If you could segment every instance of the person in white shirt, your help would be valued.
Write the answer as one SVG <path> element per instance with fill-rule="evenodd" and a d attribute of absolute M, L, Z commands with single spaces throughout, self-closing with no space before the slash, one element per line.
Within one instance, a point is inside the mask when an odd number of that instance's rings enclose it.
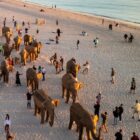
<path fill-rule="evenodd" d="M 42 81 L 45 81 L 45 78 L 46 70 L 43 66 L 42 68 L 42 75 L 43 77 Z"/>
<path fill-rule="evenodd" d="M 83 64 L 84 68 L 83 72 L 81 73 L 85 74 L 86 73 L 87 74 L 89 70 L 90 66 L 87 60 L 85 64 Z"/>
<path fill-rule="evenodd" d="M 5 132 L 9 131 L 11 124 L 11 122 L 9 114 L 6 114 L 5 120 L 4 123 Z"/>

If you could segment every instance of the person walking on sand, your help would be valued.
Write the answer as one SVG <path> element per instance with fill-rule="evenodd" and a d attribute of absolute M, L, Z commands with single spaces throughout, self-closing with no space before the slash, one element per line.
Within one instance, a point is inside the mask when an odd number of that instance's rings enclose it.
<path fill-rule="evenodd" d="M 123 106 L 123 104 L 121 104 L 118 109 L 119 109 L 119 121 L 122 121 L 122 115 L 124 111 Z"/>
<path fill-rule="evenodd" d="M 114 84 L 115 82 L 115 72 L 114 68 L 111 68 L 111 83 Z"/>
<path fill-rule="evenodd" d="M 96 97 L 96 101 L 99 105 L 100 104 L 102 96 L 101 98 L 101 93 L 100 91 Z"/>
<path fill-rule="evenodd" d="M 60 58 L 61 70 L 62 72 L 64 70 L 63 66 L 64 62 L 64 60 L 62 56 L 60 56 Z"/>
<path fill-rule="evenodd" d="M 124 38 L 125 42 L 127 42 L 128 36 L 127 34 L 124 34 Z"/>
<path fill-rule="evenodd" d="M 17 71 L 16 74 L 16 83 L 18 87 L 20 85 L 21 87 L 20 76 L 21 75 L 23 74 L 21 74 Z"/>
<path fill-rule="evenodd" d="M 97 115 L 99 119 L 100 106 L 100 105 L 101 104 L 97 103 L 95 104 L 94 105 L 94 115 Z"/>
<path fill-rule="evenodd" d="M 94 43 L 94 45 L 96 48 L 99 42 L 99 40 L 97 36 L 93 41 Z"/>
<path fill-rule="evenodd" d="M 86 60 L 86 63 L 82 65 L 86 68 L 84 68 L 82 73 L 85 74 L 86 73 L 87 75 L 90 67 L 88 60 L 87 62 Z"/>
<path fill-rule="evenodd" d="M 135 132 L 133 132 L 133 137 L 132 135 L 131 140 L 140 140 L 138 136 L 137 136 Z"/>
<path fill-rule="evenodd" d="M 42 68 L 42 77 L 43 75 L 42 81 L 45 81 L 45 78 L 46 70 L 43 66 Z"/>
<path fill-rule="evenodd" d="M 60 37 L 60 34 L 61 32 L 59 28 L 57 30 L 57 36 Z"/>
<path fill-rule="evenodd" d="M 37 27 L 36 34 L 39 34 L 39 29 Z"/>
<path fill-rule="evenodd" d="M 133 77 L 131 82 L 130 93 L 131 93 L 135 94 L 136 86 L 136 82 L 134 77 Z"/>
<path fill-rule="evenodd" d="M 32 95 L 33 95 L 28 89 L 27 95 L 26 93 L 27 101 L 27 109 L 31 109 L 31 103 Z"/>
<path fill-rule="evenodd" d="M 119 111 L 118 107 L 115 107 L 115 110 L 113 110 L 114 121 L 114 125 L 117 125 L 119 115 Z"/>
<path fill-rule="evenodd" d="M 76 45 L 77 45 L 77 49 L 79 49 L 79 47 L 80 41 L 78 39 Z"/>
<path fill-rule="evenodd" d="M 121 128 L 119 131 L 115 133 L 115 134 L 116 139 L 114 140 L 122 140 L 123 139 L 122 130 Z"/>
<path fill-rule="evenodd" d="M 140 121 L 140 104 L 137 99 L 136 102 L 134 106 L 132 108 L 133 110 L 133 114 L 132 118 L 133 120 L 136 113 L 138 116 L 138 121 Z"/>
<path fill-rule="evenodd" d="M 134 37 L 130 32 L 130 36 L 128 40 L 131 44 L 132 42 L 134 38 Z"/>
<path fill-rule="evenodd" d="M 6 116 L 4 122 L 4 129 L 6 133 L 8 133 L 6 132 L 10 129 L 11 125 L 11 122 L 9 114 L 6 114 Z"/>
<path fill-rule="evenodd" d="M 101 127 L 105 130 L 106 134 L 108 132 L 107 125 L 108 116 L 107 118 L 107 112 L 105 112 L 101 114 L 102 119 L 102 123 Z"/>

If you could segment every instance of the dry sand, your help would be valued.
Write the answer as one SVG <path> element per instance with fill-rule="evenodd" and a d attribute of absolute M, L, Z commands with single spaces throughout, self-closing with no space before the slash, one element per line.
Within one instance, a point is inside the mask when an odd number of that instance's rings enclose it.
<path fill-rule="evenodd" d="M 101 89 L 103 98 L 101 105 L 101 112 L 107 111 L 109 115 L 108 125 L 109 131 L 107 134 L 103 133 L 104 140 L 113 140 L 115 132 L 122 128 L 124 136 L 124 140 L 129 140 L 130 137 L 133 131 L 139 134 L 140 126 L 140 122 L 131 119 L 132 115 L 132 110 L 131 108 L 134 104 L 136 99 L 139 99 L 140 90 L 139 86 L 140 82 L 140 64 L 139 66 L 140 58 L 140 39 L 139 41 L 140 34 L 139 30 L 133 23 L 133 28 L 128 28 L 129 24 L 127 22 L 126 26 L 115 27 L 113 31 L 108 31 L 108 24 L 106 20 L 104 25 L 101 24 L 101 20 L 94 17 L 80 15 L 57 9 L 46 8 L 44 13 L 39 12 L 41 7 L 29 4 L 26 4 L 26 8 L 22 6 L 25 4 L 18 2 L 12 2 L 7 0 L 7 1 L 0 2 L 0 25 L 2 26 L 4 17 L 7 17 L 7 25 L 13 28 L 12 17 L 15 16 L 15 21 L 16 19 L 20 25 L 23 20 L 31 23 L 31 27 L 29 33 L 35 36 L 38 40 L 42 42 L 44 46 L 37 61 L 30 63 L 23 67 L 15 66 L 15 71 L 10 74 L 10 81 L 8 85 L 1 82 L 0 87 L 0 140 L 5 140 L 5 134 L 3 128 L 3 124 L 6 113 L 9 113 L 12 121 L 12 131 L 16 136 L 15 140 L 78 140 L 78 135 L 74 128 L 70 131 L 68 130 L 69 116 L 69 108 L 72 102 L 67 105 L 61 97 L 61 78 L 65 71 L 58 75 L 55 74 L 55 70 L 53 66 L 49 64 L 49 59 L 56 51 L 59 56 L 63 56 L 66 63 L 70 58 L 75 57 L 78 63 L 82 65 L 87 59 L 90 64 L 90 69 L 88 74 L 84 75 L 80 72 L 77 78 L 84 83 L 84 88 L 79 91 L 79 101 L 87 110 L 93 113 L 93 106 L 96 100 L 96 96 Z M 33 109 L 27 111 L 26 104 L 26 93 L 27 91 L 25 73 L 27 68 L 32 67 L 33 63 L 37 66 L 41 65 L 45 67 L 47 72 L 46 75 L 46 81 L 40 81 L 40 87 L 46 89 L 48 93 L 51 97 L 60 99 L 62 104 L 56 109 L 56 115 L 59 120 L 55 120 L 54 126 L 52 128 L 47 124 L 43 125 L 43 128 L 40 124 L 40 118 L 33 116 Z M 112 111 L 115 106 L 119 106 L 122 102 L 124 105 L 124 109 L 123 122 L 119 122 L 117 126 L 112 125 L 113 123 L 113 118 Z M 47 44 L 50 38 L 55 39 L 55 35 L 54 33 L 58 27 L 63 31 L 59 45 L 57 45 L 53 42 L 49 45 Z M 128 94 L 132 76 L 136 78 L 137 88 L 135 95 Z M 135 39 L 132 44 L 124 42 L 123 37 L 123 33 L 130 33 L 130 32 L 134 34 Z M 21 79 L 22 87 L 15 87 L 15 73 L 17 69 L 24 75 L 21 75 Z M 113 86 L 110 82 L 110 75 L 111 67 L 114 67 L 116 71 L 116 82 Z M 41 18 L 46 19 L 46 24 L 41 26 L 34 24 L 36 18 Z M 95 37 L 99 37 L 99 44 L 97 48 L 94 47 L 93 40 Z M 78 38 L 80 41 L 80 47 L 78 51 L 76 48 L 76 42 Z M 88 36 L 79 36 L 84 29 L 88 34 Z M 37 27 L 40 31 L 38 36 L 35 32 Z M 59 22 L 59 27 L 55 23 L 57 18 Z M 14 28 L 14 36 L 18 35 L 17 34 Z M 98 125 L 99 127 L 101 123 L 101 118 Z M 2 60 L 3 56 L 0 56 L 0 60 Z M 21 48 L 24 47 L 23 42 Z M 33 100 L 32 102 L 32 108 L 33 106 Z"/>

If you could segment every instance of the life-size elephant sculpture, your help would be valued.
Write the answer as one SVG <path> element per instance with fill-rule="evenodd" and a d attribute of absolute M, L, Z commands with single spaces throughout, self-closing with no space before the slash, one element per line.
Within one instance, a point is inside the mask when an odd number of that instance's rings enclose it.
<path fill-rule="evenodd" d="M 9 27 L 4 26 L 2 29 L 2 35 L 5 36 L 6 42 L 7 43 L 9 44 L 10 42 L 11 37 L 13 33 L 11 28 Z"/>
<path fill-rule="evenodd" d="M 84 85 L 82 83 L 77 81 L 73 75 L 69 73 L 66 74 L 64 74 L 62 78 L 62 98 L 64 98 L 65 94 L 65 90 L 67 92 L 66 95 L 66 103 L 68 103 L 70 95 L 72 95 L 73 102 L 77 101 L 76 100 L 78 90 Z"/>
<path fill-rule="evenodd" d="M 37 49 L 37 47 L 34 47 L 31 45 L 27 46 L 25 48 L 28 53 L 30 60 L 30 62 L 36 60 L 38 56 Z"/>
<path fill-rule="evenodd" d="M 11 46 L 13 47 L 8 46 L 10 45 L 6 43 L 3 45 L 3 49 L 5 58 L 8 58 L 9 57 L 11 53 L 14 48 L 14 45 Z"/>
<path fill-rule="evenodd" d="M 24 37 L 24 45 L 30 45 L 28 44 L 32 43 L 32 36 L 31 36 L 27 34 L 25 34 Z"/>
<path fill-rule="evenodd" d="M 11 36 L 13 33 L 13 32 L 11 28 L 9 27 L 4 26 L 2 29 L 2 35 L 5 36 L 7 32 L 9 32 Z"/>
<path fill-rule="evenodd" d="M 78 72 L 80 68 L 80 65 L 76 64 L 76 60 L 73 58 L 69 60 L 66 65 L 66 71 L 67 73 L 71 73 L 74 77 L 77 77 Z"/>
<path fill-rule="evenodd" d="M 34 101 L 35 109 L 35 113 L 34 111 L 35 117 L 39 111 L 41 115 L 41 124 L 44 124 L 45 120 L 47 123 L 49 121 L 50 126 L 53 126 L 54 120 L 55 111 L 54 113 L 55 107 L 56 106 L 59 104 L 59 100 L 54 100 L 46 94 L 46 92 L 42 89 L 38 89 L 40 90 L 35 90 L 33 93 Z M 45 114 L 46 115 L 46 121 L 45 119 Z"/>
<path fill-rule="evenodd" d="M 26 72 L 27 86 L 27 87 L 30 86 L 32 87 L 32 91 L 38 89 L 39 85 L 39 83 L 36 72 L 33 68 L 28 68 Z"/>
<path fill-rule="evenodd" d="M 32 46 L 36 48 L 37 48 L 37 53 L 39 54 L 42 47 L 42 43 L 35 40 L 32 42 Z"/>
<path fill-rule="evenodd" d="M 20 53 L 21 59 L 21 63 L 23 63 L 23 65 L 26 65 L 27 60 L 29 55 L 26 49 L 24 49 L 26 48 L 22 49 Z"/>
<path fill-rule="evenodd" d="M 18 36 L 14 38 L 15 46 L 16 51 L 19 51 L 19 48 L 22 42 L 22 37 Z"/>
<path fill-rule="evenodd" d="M 9 81 L 9 71 L 7 66 L 6 61 L 2 61 L 1 63 L 0 70 L 0 76 L 3 77 L 3 82 L 8 83 Z"/>
<path fill-rule="evenodd" d="M 79 140 L 82 140 L 83 130 L 84 126 L 86 128 L 87 138 L 88 140 L 92 140 L 92 137 L 95 140 L 101 140 L 101 127 L 99 130 L 99 134 L 97 135 L 94 131 L 95 128 L 96 130 L 96 125 L 94 121 L 94 119 L 95 115 L 94 117 L 87 111 L 78 103 L 73 103 L 70 108 L 70 116 L 69 129 L 71 129 L 74 121 L 76 123 L 79 130 L 78 129 L 79 133 Z"/>

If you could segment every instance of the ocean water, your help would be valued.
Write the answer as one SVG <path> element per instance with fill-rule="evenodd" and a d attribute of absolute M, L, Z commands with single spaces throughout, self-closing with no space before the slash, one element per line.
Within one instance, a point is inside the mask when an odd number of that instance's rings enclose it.
<path fill-rule="evenodd" d="M 92 14 L 97 15 L 109 17 L 113 18 L 120 19 L 132 22 L 135 22 L 140 24 L 140 0 L 24 0 L 24 1 L 28 2 L 27 1 L 36 3 L 52 7 L 52 5 L 56 5 L 58 8 L 62 8 L 67 10 L 71 10 L 77 12 Z"/>

